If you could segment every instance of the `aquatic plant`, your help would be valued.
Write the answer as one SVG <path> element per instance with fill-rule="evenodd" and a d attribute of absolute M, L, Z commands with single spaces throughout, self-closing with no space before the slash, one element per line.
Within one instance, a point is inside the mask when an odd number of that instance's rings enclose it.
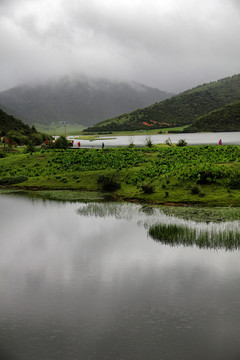
<path fill-rule="evenodd" d="M 187 143 L 185 139 L 180 139 L 176 145 L 177 146 L 181 147 L 186 146 L 187 146 Z"/>
<path fill-rule="evenodd" d="M 231 250 L 235 250 L 240 248 L 240 234 L 239 230 L 234 229 L 230 229 L 218 230 L 211 228 L 210 229 L 192 228 L 186 225 L 180 224 L 159 224 L 151 226 L 148 233 L 154 240 L 166 244 L 173 246 L 179 245 L 190 246 L 195 245 L 200 248 L 222 249 Z"/>
<path fill-rule="evenodd" d="M 145 142 L 147 147 L 150 148 L 154 145 L 153 144 L 151 138 L 152 137 L 147 137 Z"/>
<path fill-rule="evenodd" d="M 165 142 L 165 144 L 169 146 L 170 147 L 174 146 L 173 145 L 171 140 L 169 136 Z"/>

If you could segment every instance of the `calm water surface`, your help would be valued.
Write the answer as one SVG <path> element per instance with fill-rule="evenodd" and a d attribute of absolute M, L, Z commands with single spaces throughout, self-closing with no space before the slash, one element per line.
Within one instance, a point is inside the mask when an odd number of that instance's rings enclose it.
<path fill-rule="evenodd" d="M 174 218 L 169 218 L 157 211 L 148 214 L 139 205 L 60 203 L 38 200 L 31 200 L 23 197 L 0 195 L 0 359 L 27 360 L 53 360 L 57 359 L 72 360 L 133 360 L 137 359 L 166 360 L 214 359 L 223 360 L 236 360 L 240 358 L 239 332 L 240 328 L 240 251 L 231 252 L 207 250 L 194 247 L 170 247 L 153 241 L 147 234 L 149 225 L 157 221 L 172 222 Z"/>
<path fill-rule="evenodd" d="M 97 140 L 93 141 L 85 140 L 81 140 L 81 147 L 101 147 L 103 141 L 106 147 L 123 146 L 127 146 L 131 143 L 133 143 L 137 146 L 145 146 L 147 137 L 148 138 L 149 136 L 153 144 L 164 144 L 169 137 L 173 143 L 177 143 L 181 139 L 185 139 L 189 145 L 197 145 L 201 144 L 206 145 L 218 145 L 219 139 L 222 139 L 223 145 L 240 145 L 240 132 L 221 132 L 217 133 L 199 133 L 167 134 L 163 134 L 147 136 L 146 135 L 128 136 L 114 136 L 105 137 L 105 140 Z M 74 147 L 78 148 L 77 144 L 79 140 L 74 140 Z M 73 137 L 69 137 L 70 139 L 75 138 Z"/>

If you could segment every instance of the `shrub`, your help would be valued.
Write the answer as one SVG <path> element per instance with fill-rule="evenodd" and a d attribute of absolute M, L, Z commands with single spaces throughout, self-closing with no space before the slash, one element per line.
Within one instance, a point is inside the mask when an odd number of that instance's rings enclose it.
<path fill-rule="evenodd" d="M 240 189 L 240 178 L 238 177 L 236 178 L 234 178 L 229 181 L 228 185 L 230 189 Z"/>
<path fill-rule="evenodd" d="M 36 148 L 35 148 L 32 140 L 30 140 L 25 149 L 25 152 L 28 153 L 32 154 L 32 153 L 36 151 Z"/>
<path fill-rule="evenodd" d="M 187 146 L 187 144 L 186 140 L 182 139 L 180 139 L 176 145 L 180 147 Z"/>
<path fill-rule="evenodd" d="M 216 171 L 208 169 L 207 169 L 199 172 L 197 178 L 197 184 L 200 184 L 205 185 L 210 184 L 214 182 L 216 182 L 216 180 L 221 178 L 224 175 L 220 172 L 222 171 Z"/>
<path fill-rule="evenodd" d="M 15 176 L 17 177 L 11 176 L 7 176 L 9 177 L 4 177 L 0 179 L 0 185 L 10 185 L 20 183 L 26 181 L 28 178 L 25 176 Z"/>
<path fill-rule="evenodd" d="M 97 181 L 100 186 L 101 186 L 102 190 L 107 191 L 113 191 L 118 189 L 122 186 L 121 185 L 118 179 L 117 179 L 115 174 L 111 175 L 100 175 Z"/>
<path fill-rule="evenodd" d="M 147 183 L 149 184 L 142 184 L 141 186 L 141 190 L 144 191 L 142 192 L 146 194 L 150 194 L 154 193 L 155 190 L 153 184 Z"/>
<path fill-rule="evenodd" d="M 199 194 L 200 192 L 200 190 L 198 186 L 196 185 L 197 186 L 192 186 L 191 189 L 191 194 Z"/>
<path fill-rule="evenodd" d="M 134 142 L 132 141 L 130 142 L 128 147 L 130 148 L 134 148 L 135 146 Z"/>
<path fill-rule="evenodd" d="M 147 137 L 146 140 L 146 146 L 150 148 L 154 145 L 153 144 L 150 137 Z"/>
<path fill-rule="evenodd" d="M 61 137 L 57 138 L 56 143 L 55 141 L 54 147 L 58 149 L 67 149 L 69 147 L 69 143 L 65 136 L 59 136 Z"/>
<path fill-rule="evenodd" d="M 173 145 L 171 140 L 170 137 L 166 139 L 168 140 L 164 141 L 166 142 L 164 143 L 170 147 Z"/>

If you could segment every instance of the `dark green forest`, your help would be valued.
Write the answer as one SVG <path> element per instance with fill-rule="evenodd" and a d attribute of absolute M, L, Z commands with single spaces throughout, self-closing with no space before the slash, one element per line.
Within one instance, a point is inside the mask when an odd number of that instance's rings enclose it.
<path fill-rule="evenodd" d="M 232 103 L 198 118 L 193 124 L 183 130 L 186 132 L 190 132 L 209 131 L 213 132 L 230 131 L 240 131 L 240 101 L 235 101 L 237 102 Z"/>

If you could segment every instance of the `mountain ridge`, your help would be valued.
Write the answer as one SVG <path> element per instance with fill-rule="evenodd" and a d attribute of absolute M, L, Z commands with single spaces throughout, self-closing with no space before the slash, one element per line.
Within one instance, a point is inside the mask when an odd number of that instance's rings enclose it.
<path fill-rule="evenodd" d="M 112 81 L 106 79 L 81 77 L 72 78 L 67 76 L 60 79 L 54 79 L 50 81 L 37 84 L 26 84 L 0 92 L 0 103 L 14 115 L 20 118 L 25 122 L 29 124 L 41 123 L 39 124 L 57 123 L 65 121 L 86 126 L 90 126 L 98 122 L 125 112 L 132 111 L 139 107 L 147 106 L 157 101 L 168 98 L 172 95 L 162 91 L 136 82 Z"/>

